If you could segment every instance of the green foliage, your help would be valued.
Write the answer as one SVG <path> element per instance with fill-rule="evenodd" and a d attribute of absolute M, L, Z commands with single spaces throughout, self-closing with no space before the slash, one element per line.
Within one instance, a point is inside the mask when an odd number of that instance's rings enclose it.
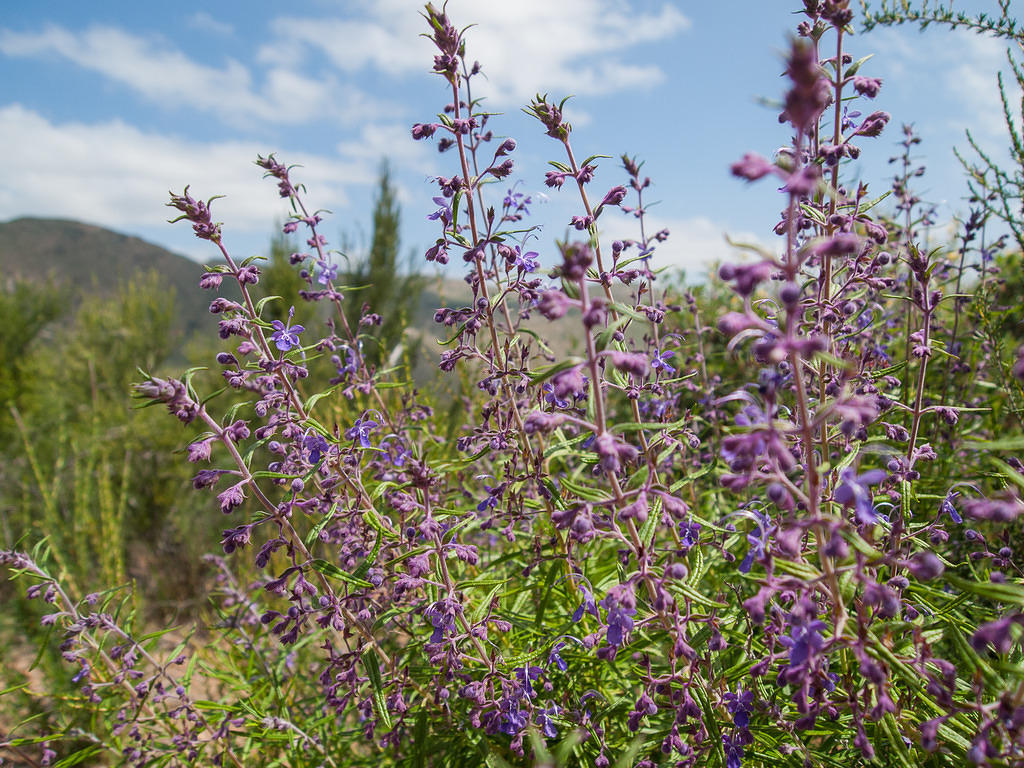
<path fill-rule="evenodd" d="M 130 577 L 141 578 L 142 595 L 151 599 L 153 609 L 177 611 L 184 598 L 195 602 L 201 568 L 191 530 L 201 501 L 182 491 L 189 485 L 190 467 L 164 458 L 181 449 L 182 430 L 154 409 L 133 410 L 128 399 L 129 383 L 138 377 L 139 365 L 154 371 L 178 351 L 176 299 L 156 273 L 124 283 L 112 300 L 97 295 L 85 296 L 66 322 L 48 324 L 44 335 L 23 333 L 24 343 L 4 335 L 2 371 L 23 371 L 19 387 L 3 406 L 10 427 L 0 454 L 0 502 L 5 510 L 0 533 L 8 544 L 20 541 L 24 547 L 48 537 L 62 577 L 75 588 L 87 591 L 124 582 Z M 23 297 L 40 296 L 39 315 L 66 306 L 67 294 L 22 287 Z M 188 567 L 169 569 L 149 567 L 159 551 L 164 555 L 186 559 Z M 210 535 L 215 535 L 216 521 L 206 523 Z M 0 311 L 17 310 L 0 301 Z"/>
<path fill-rule="evenodd" d="M 881 0 L 877 11 L 865 0 L 861 0 L 862 22 L 865 31 L 878 26 L 891 26 L 905 24 L 918 24 L 923 30 L 931 25 L 946 26 L 952 29 L 962 28 L 981 34 L 989 34 L 1002 38 L 1021 40 L 1024 34 L 1016 18 L 1010 14 L 1010 0 L 998 0 L 998 10 L 997 14 L 985 13 L 974 14 L 955 9 L 952 0 L 945 4 L 941 2 L 931 3 L 927 0 L 922 0 L 918 5 L 908 0 Z"/>
<path fill-rule="evenodd" d="M 44 330 L 65 311 L 67 300 L 65 292 L 50 284 L 34 284 L 23 281 L 10 281 L 0 293 L 0 325 L 4 330 L 0 337 L 0 403 L 3 407 L 0 417 L 0 437 L 8 438 L 11 425 L 8 406 L 20 400 L 31 383 L 33 372 L 26 364 L 26 355 L 33 344 Z"/>

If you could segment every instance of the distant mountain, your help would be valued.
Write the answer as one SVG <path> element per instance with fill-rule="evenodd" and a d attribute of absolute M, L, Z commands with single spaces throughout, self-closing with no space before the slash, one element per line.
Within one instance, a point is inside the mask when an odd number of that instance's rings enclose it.
<path fill-rule="evenodd" d="M 214 327 L 207 310 L 211 296 L 197 287 L 204 267 L 197 262 L 136 237 L 125 235 L 97 226 L 69 220 L 34 218 L 20 218 L 0 224 L 0 280 L 53 281 L 72 286 L 72 298 L 76 302 L 86 295 L 113 295 L 121 284 L 150 272 L 157 272 L 174 293 L 181 331 L 187 335 L 197 329 Z"/>
<path fill-rule="evenodd" d="M 10 280 L 45 281 L 50 279 L 71 286 L 72 301 L 77 302 L 89 295 L 114 296 L 120 284 L 155 271 L 174 294 L 180 339 L 186 340 L 196 331 L 215 333 L 217 318 L 208 312 L 209 303 L 216 294 L 237 300 L 237 287 L 227 280 L 219 292 L 204 291 L 197 286 L 204 267 L 195 261 L 138 238 L 93 225 L 67 220 L 35 218 L 20 218 L 0 224 L 0 289 Z M 463 280 L 443 277 L 427 278 L 417 302 L 405 307 L 411 326 L 424 341 L 432 360 L 440 352 L 432 341 L 446 338 L 452 331 L 432 321 L 435 309 L 441 306 L 463 306 L 472 300 L 471 290 Z M 560 348 L 566 340 L 550 338 L 552 330 L 547 322 L 535 320 L 549 342 Z M 357 291 L 350 300 L 360 300 Z"/>
<path fill-rule="evenodd" d="M 154 271 L 160 274 L 169 290 L 173 290 L 183 340 L 196 330 L 214 331 L 217 319 L 208 313 L 209 303 L 215 294 L 237 299 L 230 280 L 226 281 L 218 293 L 202 290 L 197 286 L 204 267 L 195 261 L 138 238 L 93 225 L 69 220 L 34 218 L 21 218 L 0 224 L 0 285 L 11 280 L 44 281 L 50 279 L 72 287 L 72 299 L 76 302 L 88 295 L 114 295 L 121 283 Z M 411 324 L 429 337 L 443 338 L 448 330 L 432 322 L 434 310 L 443 304 L 459 306 L 471 300 L 469 289 L 462 280 L 429 279 L 417 305 L 404 308 L 411 313 Z"/>

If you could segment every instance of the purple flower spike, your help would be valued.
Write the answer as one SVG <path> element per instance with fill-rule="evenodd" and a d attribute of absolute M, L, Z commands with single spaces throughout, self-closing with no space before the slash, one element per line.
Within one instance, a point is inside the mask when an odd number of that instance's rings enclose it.
<path fill-rule="evenodd" d="M 451 206 L 448 200 L 443 197 L 434 197 L 433 202 L 440 207 L 433 213 L 427 216 L 426 219 L 432 221 L 441 220 L 444 226 L 449 226 L 453 220 L 453 214 Z"/>

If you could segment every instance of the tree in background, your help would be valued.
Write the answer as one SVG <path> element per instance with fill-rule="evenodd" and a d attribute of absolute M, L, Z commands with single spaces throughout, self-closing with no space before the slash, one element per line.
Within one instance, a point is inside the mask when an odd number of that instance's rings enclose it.
<path fill-rule="evenodd" d="M 6 436 L 11 427 L 9 407 L 18 401 L 31 382 L 32 371 L 26 367 L 25 360 L 31 345 L 50 323 L 60 317 L 67 307 L 67 298 L 59 287 L 49 284 L 36 284 L 20 281 L 11 281 L 0 292 L 0 326 L 5 330 L 0 336 L 0 394 L 0 435 Z"/>
<path fill-rule="evenodd" d="M 360 289 L 353 292 L 346 303 L 347 318 L 353 329 L 362 321 L 361 331 L 364 336 L 371 336 L 376 342 L 365 345 L 364 356 L 375 365 L 386 363 L 413 317 L 423 286 L 421 277 L 411 271 L 411 263 L 405 265 L 407 274 L 399 276 L 400 226 L 400 210 L 388 163 L 385 159 L 381 164 L 373 215 L 373 227 L 370 246 L 365 255 L 354 260 L 346 279 L 347 284 Z M 412 355 L 416 345 L 407 347 Z"/>

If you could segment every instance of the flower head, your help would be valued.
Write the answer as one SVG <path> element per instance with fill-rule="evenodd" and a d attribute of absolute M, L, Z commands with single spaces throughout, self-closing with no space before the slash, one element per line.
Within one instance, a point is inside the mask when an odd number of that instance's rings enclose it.
<path fill-rule="evenodd" d="M 279 320 L 272 321 L 272 325 L 275 330 L 271 337 L 271 339 L 279 351 L 286 352 L 301 345 L 298 334 L 304 331 L 304 327 L 300 325 L 291 325 L 295 310 L 293 305 L 289 310 L 288 317 L 288 325 Z"/>
<path fill-rule="evenodd" d="M 379 426 L 378 422 L 369 417 L 368 413 L 365 413 L 354 422 L 352 427 L 346 431 L 345 436 L 347 439 L 358 440 L 361 447 L 366 448 L 372 447 L 369 438 L 370 433 Z"/>
<path fill-rule="evenodd" d="M 656 351 L 651 360 L 651 368 L 662 371 L 668 376 L 675 374 L 676 369 L 668 363 L 668 359 L 674 355 L 674 351 L 669 350 L 665 351 Z"/>
<path fill-rule="evenodd" d="M 873 495 L 869 486 L 877 485 L 887 477 L 885 471 L 876 469 L 858 475 L 852 469 L 848 468 L 841 473 L 841 483 L 836 489 L 834 495 L 835 501 L 848 507 L 854 507 L 858 521 L 865 524 L 874 524 L 880 518 L 873 504 Z"/>

